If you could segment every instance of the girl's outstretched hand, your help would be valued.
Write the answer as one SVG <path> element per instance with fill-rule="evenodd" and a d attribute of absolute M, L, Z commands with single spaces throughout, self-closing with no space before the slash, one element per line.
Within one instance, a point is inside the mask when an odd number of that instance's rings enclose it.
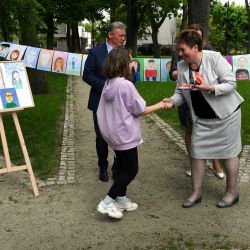
<path fill-rule="evenodd" d="M 165 98 L 163 99 L 164 107 L 165 109 L 169 109 L 174 107 L 174 101 L 170 98 Z"/>

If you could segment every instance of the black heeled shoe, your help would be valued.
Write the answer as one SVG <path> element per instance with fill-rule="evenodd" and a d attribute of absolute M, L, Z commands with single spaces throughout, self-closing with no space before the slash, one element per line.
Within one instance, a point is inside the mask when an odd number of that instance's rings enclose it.
<path fill-rule="evenodd" d="M 217 202 L 216 206 L 219 208 L 226 208 L 230 207 L 239 202 L 239 195 L 238 195 L 231 201 L 233 202 L 228 203 L 223 200 L 223 199 L 218 202 Z"/>
<path fill-rule="evenodd" d="M 202 196 L 201 196 L 192 202 L 191 201 L 187 199 L 183 201 L 182 206 L 184 208 L 190 208 L 199 203 L 202 201 Z"/>

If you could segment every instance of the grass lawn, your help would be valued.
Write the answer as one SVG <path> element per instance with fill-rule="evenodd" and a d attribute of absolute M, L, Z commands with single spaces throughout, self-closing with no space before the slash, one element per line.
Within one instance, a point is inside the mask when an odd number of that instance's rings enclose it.
<path fill-rule="evenodd" d="M 32 166 L 34 171 L 39 178 L 44 179 L 52 175 L 56 170 L 58 165 L 60 154 L 60 149 L 62 138 L 62 133 L 64 114 L 64 109 L 66 100 L 66 96 L 65 92 L 68 78 L 67 75 L 48 72 L 44 72 L 49 83 L 50 94 L 38 95 L 33 96 L 35 105 L 35 108 L 29 108 L 17 113 L 27 148 L 31 161 Z M 13 120 L 11 114 L 4 114 L 3 119 L 11 160 L 16 165 L 20 165 L 24 164 L 23 157 Z"/>
<path fill-rule="evenodd" d="M 147 103 L 147 106 L 151 105 L 161 100 L 165 97 L 170 97 L 174 93 L 175 89 L 175 82 L 137 82 L 136 87 Z M 245 100 L 241 106 L 242 110 L 242 137 L 243 145 L 250 145 L 250 117 L 249 113 L 250 107 L 250 81 L 239 81 L 237 85 L 238 92 L 240 93 Z M 182 129 L 179 123 L 177 111 L 176 109 L 171 109 L 169 110 L 161 110 L 156 112 L 162 119 L 168 123 L 175 129 L 183 135 Z"/>

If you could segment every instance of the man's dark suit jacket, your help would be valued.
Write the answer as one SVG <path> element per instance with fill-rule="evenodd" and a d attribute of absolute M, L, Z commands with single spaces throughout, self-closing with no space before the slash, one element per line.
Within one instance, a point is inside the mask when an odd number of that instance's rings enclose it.
<path fill-rule="evenodd" d="M 88 109 L 92 110 L 92 111 L 96 112 L 97 110 L 101 95 L 103 87 L 105 83 L 106 79 L 103 74 L 103 64 L 108 54 L 106 43 L 104 43 L 90 50 L 84 66 L 83 79 L 85 82 L 91 86 L 90 94 L 89 96 Z"/>

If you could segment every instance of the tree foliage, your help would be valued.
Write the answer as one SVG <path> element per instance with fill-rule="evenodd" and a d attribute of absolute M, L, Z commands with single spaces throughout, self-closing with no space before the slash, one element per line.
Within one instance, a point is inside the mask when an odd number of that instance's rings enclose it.
<path fill-rule="evenodd" d="M 211 8 L 210 27 L 209 41 L 220 51 L 225 54 L 246 53 L 247 37 L 248 26 L 248 22 L 246 10 L 243 6 L 237 5 L 233 3 L 228 6 L 227 5 L 223 5 L 218 1 L 213 1 Z"/>

